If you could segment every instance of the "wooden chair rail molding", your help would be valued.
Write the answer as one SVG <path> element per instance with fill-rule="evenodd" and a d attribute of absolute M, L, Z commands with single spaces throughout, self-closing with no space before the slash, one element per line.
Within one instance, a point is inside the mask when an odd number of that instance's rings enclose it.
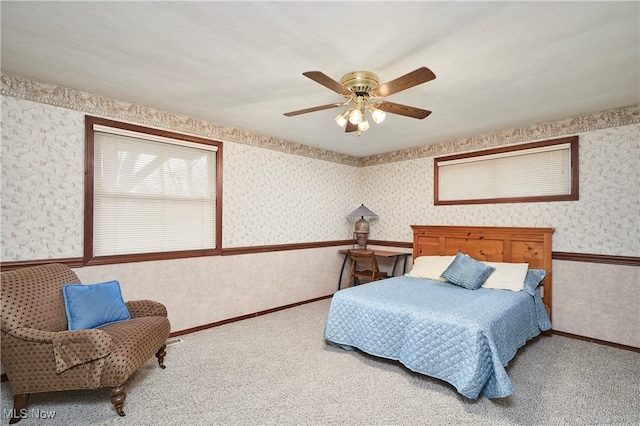
<path fill-rule="evenodd" d="M 351 245 L 353 240 L 336 240 L 332 241 L 270 245 L 227 248 L 222 249 L 222 256 L 249 254 L 271 252 L 289 250 L 297 250 L 337 246 Z M 552 259 L 555 260 L 623 265 L 640 267 L 640 257 L 577 253 L 563 252 L 552 252 Z M 59 258 L 19 261 L 9 261 L 0 263 L 0 271 L 7 271 L 26 267 L 50 263 L 60 263 L 65 264 L 72 268 L 79 268 L 85 266 L 82 257 L 76 258 Z M 374 246 L 382 246 L 411 249 L 413 246 L 413 242 L 386 241 L 384 240 L 369 240 L 368 244 Z"/>
<path fill-rule="evenodd" d="M 640 257 L 624 256 L 601 255 L 595 254 L 587 254 L 564 252 L 552 252 L 552 258 L 555 260 L 571 261 L 593 263 L 598 263 L 613 264 L 633 266 L 640 266 Z"/>

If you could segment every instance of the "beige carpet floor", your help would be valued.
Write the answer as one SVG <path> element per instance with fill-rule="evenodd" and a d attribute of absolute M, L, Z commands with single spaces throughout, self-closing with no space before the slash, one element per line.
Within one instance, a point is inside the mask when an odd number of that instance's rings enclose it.
<path fill-rule="evenodd" d="M 181 342 L 168 346 L 165 370 L 160 370 L 152 359 L 127 383 L 126 417 L 118 418 L 110 403 L 108 389 L 32 395 L 23 425 L 356 425 L 640 425 L 640 354 L 628 351 L 558 336 L 535 338 L 520 350 L 507 369 L 516 391 L 508 398 L 493 400 L 482 397 L 475 401 L 464 399 L 447 383 L 411 372 L 398 363 L 373 357 L 357 351 L 349 352 L 328 346 L 323 339 L 323 330 L 330 300 L 324 300 L 183 336 Z M 3 424 L 9 422 L 4 414 L 13 406 L 9 382 L 1 386 Z"/>

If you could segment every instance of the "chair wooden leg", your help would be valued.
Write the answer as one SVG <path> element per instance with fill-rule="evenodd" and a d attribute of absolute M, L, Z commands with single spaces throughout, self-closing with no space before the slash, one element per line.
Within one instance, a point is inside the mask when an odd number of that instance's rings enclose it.
<path fill-rule="evenodd" d="M 126 398 L 125 386 L 118 386 L 120 387 L 111 388 L 111 396 L 110 400 L 119 416 L 125 416 L 123 409 L 124 402 Z"/>
<path fill-rule="evenodd" d="M 14 396 L 14 405 L 12 414 L 11 418 L 9 422 L 10 424 L 14 424 L 20 421 L 26 414 L 26 408 L 29 398 L 30 394 L 18 394 Z"/>
<path fill-rule="evenodd" d="M 167 368 L 166 367 L 164 364 L 164 358 L 166 355 L 166 350 L 165 352 L 166 346 L 167 345 L 162 345 L 162 346 L 158 351 L 156 354 L 156 356 L 158 360 L 159 366 L 163 369 Z"/>

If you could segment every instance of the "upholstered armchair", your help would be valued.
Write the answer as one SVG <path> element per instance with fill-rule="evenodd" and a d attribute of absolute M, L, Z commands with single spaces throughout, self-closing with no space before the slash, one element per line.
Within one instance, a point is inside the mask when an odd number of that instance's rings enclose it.
<path fill-rule="evenodd" d="M 60 264 L 47 264 L 1 273 L 1 362 L 12 388 L 14 399 L 14 416 L 9 423 L 20 421 L 19 413 L 23 412 L 31 393 L 80 389 L 94 389 L 106 387 L 111 389 L 111 401 L 118 415 L 124 416 L 123 406 L 126 395 L 124 386 L 127 379 L 155 354 L 161 368 L 164 368 L 165 344 L 171 329 L 166 309 L 161 303 L 148 300 L 126 302 L 126 309 L 132 318 L 89 329 L 69 330 L 63 287 L 67 284 L 81 284 L 76 274 L 67 266 Z"/>

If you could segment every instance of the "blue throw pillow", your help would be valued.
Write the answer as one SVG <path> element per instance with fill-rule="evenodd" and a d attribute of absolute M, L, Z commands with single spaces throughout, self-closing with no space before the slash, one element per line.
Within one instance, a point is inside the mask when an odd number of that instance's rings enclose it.
<path fill-rule="evenodd" d="M 88 285 L 70 284 L 63 286 L 63 295 L 67 317 L 69 330 L 90 329 L 111 323 L 130 319 L 131 317 L 122 297 L 120 286 L 117 280 L 108 282 Z"/>
<path fill-rule="evenodd" d="M 546 275 L 546 270 L 542 269 L 529 269 L 527 272 L 524 283 L 524 287 L 523 290 L 532 296 L 534 296 L 537 288 Z"/>
<path fill-rule="evenodd" d="M 495 269 L 494 267 L 487 265 L 468 256 L 462 253 L 458 253 L 452 263 L 440 276 L 447 281 L 467 289 L 474 290 L 479 289 L 489 276 Z"/>

